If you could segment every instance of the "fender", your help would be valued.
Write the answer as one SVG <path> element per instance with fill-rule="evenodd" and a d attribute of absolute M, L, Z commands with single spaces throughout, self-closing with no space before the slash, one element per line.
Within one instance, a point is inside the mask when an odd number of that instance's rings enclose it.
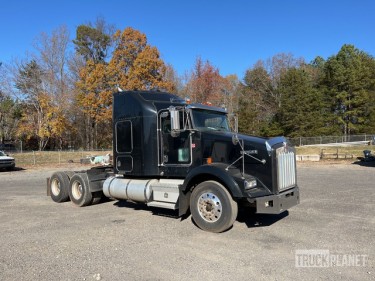
<path fill-rule="evenodd" d="M 179 216 L 185 215 L 189 207 L 191 191 L 190 188 L 193 184 L 202 182 L 203 181 L 216 179 L 220 181 L 228 190 L 234 198 L 238 198 L 243 196 L 239 186 L 232 175 L 239 171 L 236 169 L 231 169 L 231 171 L 226 171 L 225 169 L 228 165 L 221 163 L 216 163 L 208 165 L 203 165 L 195 168 L 189 172 L 185 179 L 183 184 L 179 188 Z"/>
<path fill-rule="evenodd" d="M 88 170 L 84 173 L 85 175 L 84 179 L 88 185 L 89 189 L 91 193 L 102 191 L 103 187 L 103 184 L 105 180 L 108 176 L 108 169 L 112 167 L 100 166 L 98 167 L 94 167 Z"/>

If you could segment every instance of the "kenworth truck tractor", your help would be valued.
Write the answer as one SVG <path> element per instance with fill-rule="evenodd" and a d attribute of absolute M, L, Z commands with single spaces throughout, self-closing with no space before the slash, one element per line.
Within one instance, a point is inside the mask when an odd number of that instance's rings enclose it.
<path fill-rule="evenodd" d="M 229 117 L 225 109 L 199 104 L 189 104 L 179 97 L 168 93 L 139 91 L 124 91 L 113 94 L 113 167 L 95 167 L 86 171 L 74 172 L 55 172 L 48 181 L 47 192 L 55 202 L 63 202 L 70 199 L 75 205 L 82 207 L 98 202 L 103 196 L 120 200 L 127 200 L 146 204 L 151 207 L 174 209 L 181 217 L 190 211 L 195 224 L 201 229 L 212 232 L 221 232 L 230 228 L 236 219 L 239 205 L 254 207 L 257 213 L 278 214 L 299 203 L 299 190 L 296 180 L 296 167 L 295 150 L 284 137 L 263 138 L 238 134 L 236 128 L 232 131 L 229 125 Z"/>

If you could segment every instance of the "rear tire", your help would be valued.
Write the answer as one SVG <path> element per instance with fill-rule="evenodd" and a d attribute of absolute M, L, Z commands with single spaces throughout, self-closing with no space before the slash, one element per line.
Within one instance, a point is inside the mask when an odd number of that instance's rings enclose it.
<path fill-rule="evenodd" d="M 69 191 L 68 193 L 69 185 L 69 177 L 63 172 L 56 172 L 51 176 L 50 181 L 51 195 L 50 195 L 53 201 L 59 203 L 68 201 L 69 197 Z"/>
<path fill-rule="evenodd" d="M 218 233 L 222 232 L 228 229 L 233 225 L 238 213 L 238 206 L 226 188 L 216 181 L 206 181 L 199 184 L 193 191 L 190 200 L 190 208 L 193 219 L 199 228 L 206 231 Z"/>
<path fill-rule="evenodd" d="M 92 200 L 92 194 L 89 189 L 89 187 L 86 183 L 84 178 L 84 174 L 78 173 L 72 176 L 70 180 L 69 191 L 69 196 L 71 201 L 76 205 L 80 207 L 86 206 L 91 204 Z"/>

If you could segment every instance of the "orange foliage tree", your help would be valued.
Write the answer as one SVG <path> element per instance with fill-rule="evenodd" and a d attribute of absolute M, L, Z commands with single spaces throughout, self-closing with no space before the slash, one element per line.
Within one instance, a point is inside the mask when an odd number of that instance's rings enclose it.
<path fill-rule="evenodd" d="M 146 35 L 129 27 L 122 32 L 118 30 L 114 35 L 115 49 L 108 66 L 108 71 L 111 78 L 111 84 L 114 86 L 118 86 L 125 90 L 150 90 L 155 89 L 164 90 L 172 92 L 176 90 L 176 85 L 166 79 L 166 65 L 160 57 L 158 49 L 149 45 L 148 46 Z"/>
<path fill-rule="evenodd" d="M 86 65 L 81 70 L 78 77 L 80 78 L 76 84 L 78 91 L 76 98 L 78 104 L 85 117 L 86 126 L 89 127 L 85 129 L 86 137 L 86 149 L 93 149 L 98 147 L 98 126 L 107 126 L 107 128 L 111 128 L 110 122 L 112 109 L 111 105 L 112 101 L 112 92 L 113 92 L 107 77 L 107 65 L 104 63 L 95 63 L 91 60 L 86 63 Z M 108 131 L 102 133 L 108 133 Z"/>
<path fill-rule="evenodd" d="M 50 95 L 42 92 L 40 92 L 31 103 L 24 103 L 23 108 L 22 115 L 19 123 L 17 135 L 22 139 L 29 140 L 37 138 L 39 150 L 44 150 L 51 138 L 52 139 L 61 140 L 64 133 L 69 127 L 69 123 L 62 109 L 55 103 L 53 101 Z"/>
<path fill-rule="evenodd" d="M 76 99 L 77 103 L 84 115 L 86 126 L 85 130 L 86 148 L 91 149 L 97 148 L 103 138 L 109 142 L 111 138 L 111 130 L 112 94 L 119 86 L 124 90 L 149 90 L 156 89 L 170 91 L 174 91 L 176 88 L 175 84 L 166 78 L 166 66 L 160 56 L 159 52 L 156 47 L 148 46 L 146 36 L 142 33 L 131 28 L 127 28 L 123 31 L 118 31 L 113 35 L 114 49 L 110 62 L 89 60 L 85 62 L 79 73 L 79 78 L 76 84 L 77 92 Z"/>
<path fill-rule="evenodd" d="M 193 102 L 204 103 L 209 103 L 216 106 L 222 106 L 227 107 L 230 103 L 233 109 L 232 102 L 232 95 L 236 86 L 232 84 L 239 80 L 235 77 L 229 77 L 225 78 L 220 75 L 219 69 L 214 67 L 209 61 L 203 62 L 201 58 L 198 57 L 195 64 L 194 68 L 186 84 L 184 91 L 185 95 L 189 96 Z"/>
<path fill-rule="evenodd" d="M 38 149 L 43 151 L 52 137 L 56 140 L 60 140 L 60 146 L 64 132 L 69 128 L 69 123 L 65 114 L 65 108 L 61 106 L 58 100 L 53 93 L 46 91 L 50 87 L 45 87 L 45 80 L 47 79 L 44 74 L 43 70 L 34 60 L 24 65 L 20 66 L 16 79 L 16 86 L 21 92 L 24 98 L 22 102 L 23 106 L 21 119 L 18 128 L 18 136 L 22 139 L 28 140 L 35 139 L 38 141 Z"/>

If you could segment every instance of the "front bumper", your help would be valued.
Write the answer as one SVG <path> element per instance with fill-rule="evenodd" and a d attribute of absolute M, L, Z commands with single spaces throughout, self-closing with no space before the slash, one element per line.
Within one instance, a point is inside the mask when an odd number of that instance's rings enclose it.
<path fill-rule="evenodd" d="M 15 163 L 13 162 L 3 162 L 1 163 L 0 161 L 0 169 L 5 168 L 13 168 L 15 167 Z"/>
<path fill-rule="evenodd" d="M 255 199 L 256 203 L 256 213 L 265 214 L 279 214 L 292 207 L 298 205 L 300 201 L 299 194 L 299 189 L 297 185 L 295 188 L 288 190 L 277 195 L 273 195 L 269 196 L 261 197 Z"/>

